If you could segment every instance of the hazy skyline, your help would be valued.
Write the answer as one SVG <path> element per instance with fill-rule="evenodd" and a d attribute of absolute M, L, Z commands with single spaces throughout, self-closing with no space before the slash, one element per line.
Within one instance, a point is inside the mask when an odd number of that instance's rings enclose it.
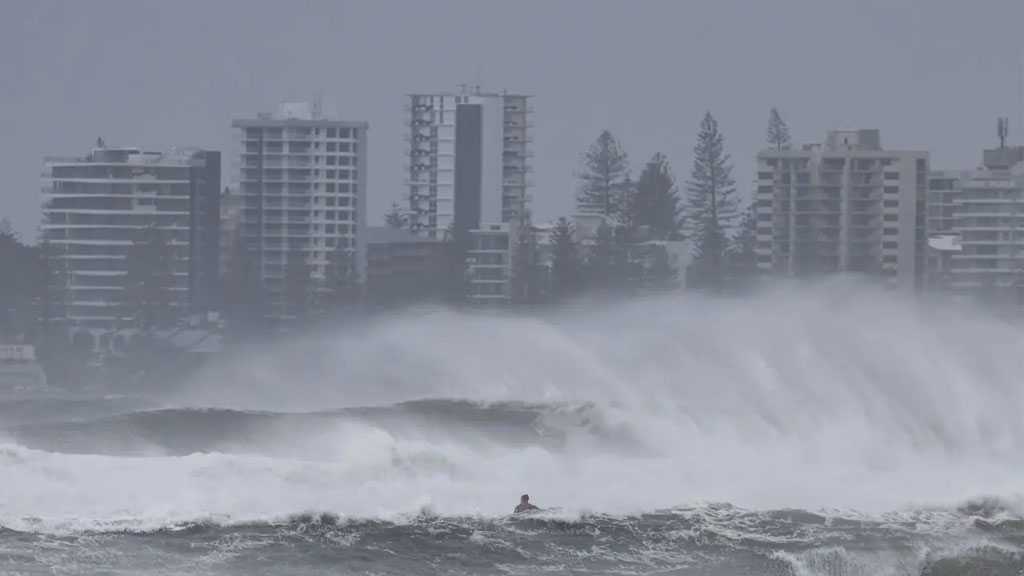
<path fill-rule="evenodd" d="M 1024 19 L 1024 3 L 1017 1 L 832 1 L 788 0 L 766 3 L 731 0 L 679 2 L 394 2 L 187 2 L 6 2 L 0 12 L 0 71 L 3 75 L 0 218 L 9 218 L 25 239 L 34 240 L 40 214 L 39 179 L 44 155 L 83 154 L 100 135 L 110 144 L 160 148 L 195 145 L 225 152 L 225 185 L 235 180 L 231 118 L 274 109 L 279 101 L 321 98 L 327 115 L 370 122 L 369 218 L 380 223 L 388 206 L 403 197 L 404 96 L 410 92 L 452 90 L 462 83 L 534 95 L 533 209 L 538 221 L 571 212 L 579 155 L 604 127 L 622 139 L 637 173 L 653 152 L 667 153 L 681 187 L 688 176 L 695 134 L 703 112 L 710 109 L 719 120 L 743 195 L 752 189 L 754 155 L 763 145 L 770 106 L 780 107 L 796 142 L 818 141 L 831 128 L 881 128 L 884 147 L 930 150 L 933 168 L 970 168 L 979 162 L 981 148 L 996 145 L 996 117 L 1010 116 L 1010 143 L 1024 142 L 1021 76 L 1024 41 L 1017 28 Z"/>

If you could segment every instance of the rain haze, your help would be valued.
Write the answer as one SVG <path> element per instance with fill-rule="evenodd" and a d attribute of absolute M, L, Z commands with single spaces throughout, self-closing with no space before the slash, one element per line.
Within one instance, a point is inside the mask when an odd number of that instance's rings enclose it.
<path fill-rule="evenodd" d="M 535 96 L 535 214 L 551 218 L 569 211 L 576 188 L 574 176 L 583 149 L 606 127 L 621 139 L 636 164 L 661 151 L 684 176 L 701 116 L 708 109 L 719 118 L 743 193 L 753 186 L 753 155 L 762 146 L 767 109 L 776 105 L 787 115 L 795 142 L 819 141 L 828 129 L 883 127 L 883 145 L 897 149 L 929 148 L 934 166 L 972 166 L 979 148 L 995 141 L 995 116 L 1012 118 L 1011 140 L 1024 134 L 1020 80 L 1024 42 L 1019 32 L 1024 4 L 1014 1 L 784 1 L 768 2 L 719 1 L 577 2 L 340 2 L 116 2 L 6 2 L 0 27 L 3 102 L 1 126 L 16 136 L 0 144 L 0 170 L 6 176 L 0 210 L 26 238 L 35 238 L 39 220 L 39 172 L 42 156 L 77 153 L 101 137 L 113 144 L 159 148 L 190 145 L 232 150 L 231 118 L 271 110 L 281 101 L 321 98 L 326 114 L 370 123 L 370 221 L 380 221 L 389 205 L 403 197 L 403 96 L 414 91 L 453 91 L 461 84 L 523 92 Z"/>
<path fill-rule="evenodd" d="M 0 575 L 280 576 L 347 574 L 411 575 L 942 576 L 1024 574 L 1024 16 L 1022 0 L 408 1 L 10 1 L 0 10 Z"/>

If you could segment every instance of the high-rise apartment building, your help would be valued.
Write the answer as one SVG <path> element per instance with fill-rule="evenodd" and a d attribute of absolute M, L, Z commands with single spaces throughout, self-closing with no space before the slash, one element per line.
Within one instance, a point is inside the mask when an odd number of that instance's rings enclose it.
<path fill-rule="evenodd" d="M 366 225 L 367 142 L 368 123 L 324 119 L 311 105 L 303 103 L 281 104 L 276 114 L 262 114 L 255 118 L 234 120 L 240 140 L 239 193 L 242 199 L 241 238 L 259 264 L 270 317 L 287 316 L 284 306 L 284 280 L 289 257 L 303 259 L 313 279 L 324 278 L 337 250 L 347 251 L 361 277 L 366 250 L 361 236 Z"/>
<path fill-rule="evenodd" d="M 527 95 L 465 91 L 460 92 L 410 95 L 408 104 L 409 152 L 408 176 L 409 208 L 412 230 L 439 239 L 450 226 L 457 225 L 467 229 L 479 229 L 481 225 L 515 221 L 524 213 L 528 201 L 530 142 L 528 118 L 531 111 Z"/>
<path fill-rule="evenodd" d="M 126 306 L 125 287 L 127 256 L 132 245 L 142 239 L 143 232 L 155 228 L 169 248 L 173 278 L 169 303 L 178 315 L 205 309 L 216 291 L 218 272 L 220 153 L 187 148 L 168 152 L 151 152 L 129 147 L 107 147 L 100 139 L 96 148 L 84 157 L 46 158 L 43 176 L 43 238 L 54 256 L 53 266 L 59 270 L 65 319 L 74 327 L 106 331 L 129 325 L 133 321 Z"/>
<path fill-rule="evenodd" d="M 879 130 L 829 131 L 825 142 L 792 149 L 770 149 L 758 154 L 757 190 L 754 197 L 757 223 L 756 251 L 759 270 L 799 276 L 833 272 L 861 272 L 883 275 L 891 285 L 913 290 L 920 284 L 923 271 L 924 237 L 924 206 L 928 176 L 928 154 L 924 151 L 895 151 L 882 149 Z"/>
<path fill-rule="evenodd" d="M 450 229 L 458 242 L 463 243 L 470 300 L 482 303 L 496 303 L 510 300 L 511 251 L 517 228 L 527 216 L 530 165 L 529 97 L 521 94 L 485 93 L 477 89 L 453 93 L 411 94 L 407 108 L 409 133 L 409 217 L 411 230 L 430 238 L 443 239 Z"/>
<path fill-rule="evenodd" d="M 1024 147 L 1003 147 L 983 151 L 983 166 L 974 170 L 931 172 L 928 197 L 929 275 L 930 286 L 993 304 L 1024 306 Z"/>

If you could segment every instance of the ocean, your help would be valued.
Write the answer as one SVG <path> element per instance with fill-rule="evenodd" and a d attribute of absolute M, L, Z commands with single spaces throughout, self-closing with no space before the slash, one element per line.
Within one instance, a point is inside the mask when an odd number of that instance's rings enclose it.
<path fill-rule="evenodd" d="M 1024 358 L 1020 328 L 974 311 L 905 300 L 894 294 L 834 283 L 774 293 L 749 301 L 670 297 L 599 308 L 583 307 L 540 318 L 418 309 L 362 325 L 242 349 L 183 384 L 157 393 L 0 399 L 0 574 L 282 574 L 578 574 L 797 575 L 1024 575 L 1024 466 Z M 531 516 L 510 514 L 524 491 L 544 510 Z"/>

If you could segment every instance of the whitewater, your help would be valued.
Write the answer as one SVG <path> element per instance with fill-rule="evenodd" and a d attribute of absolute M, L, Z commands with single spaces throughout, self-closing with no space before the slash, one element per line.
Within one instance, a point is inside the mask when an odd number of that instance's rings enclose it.
<path fill-rule="evenodd" d="M 811 286 L 782 284 L 752 299 L 683 294 L 618 303 L 584 302 L 541 317 L 425 308 L 240 349 L 184 383 L 155 396 L 0 401 L 0 571 L 13 574 L 92 573 L 212 574 L 435 573 L 909 574 L 1016 573 L 1021 569 L 1024 432 L 1024 333 L 1010 322 L 952 303 L 916 299 L 840 278 Z M 523 491 L 548 511 L 532 519 L 509 517 Z"/>

